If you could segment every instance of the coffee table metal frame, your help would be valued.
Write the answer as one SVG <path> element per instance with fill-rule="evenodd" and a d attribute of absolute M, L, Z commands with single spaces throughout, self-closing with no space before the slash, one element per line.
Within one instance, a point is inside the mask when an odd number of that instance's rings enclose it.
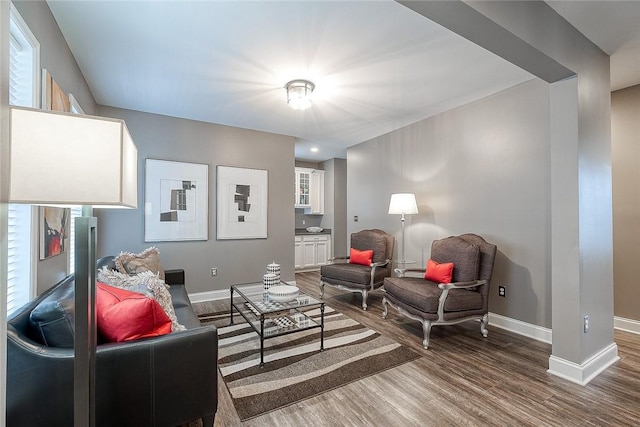
<path fill-rule="evenodd" d="M 320 328 L 320 351 L 324 351 L 324 317 L 325 303 L 301 292 L 292 301 L 286 302 L 273 301 L 261 282 L 234 285 L 230 286 L 230 324 L 234 324 L 234 309 L 241 315 L 260 337 L 260 367 L 264 367 L 264 343 L 265 339 L 276 337 L 315 328 Z M 299 309 L 306 308 L 312 308 L 317 305 L 320 309 L 320 324 Z M 234 300 L 234 292 L 240 297 Z"/>

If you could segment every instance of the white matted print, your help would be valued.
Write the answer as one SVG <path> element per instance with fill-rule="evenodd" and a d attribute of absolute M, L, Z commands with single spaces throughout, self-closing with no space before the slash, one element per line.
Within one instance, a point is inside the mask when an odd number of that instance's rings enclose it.
<path fill-rule="evenodd" d="M 268 186 L 268 170 L 221 166 L 217 166 L 217 239 L 246 239 L 267 238 Z"/>
<path fill-rule="evenodd" d="M 187 241 L 208 240 L 208 165 L 202 164 L 180 162 L 150 159 L 146 159 L 145 172 L 145 242 L 172 241 Z"/>

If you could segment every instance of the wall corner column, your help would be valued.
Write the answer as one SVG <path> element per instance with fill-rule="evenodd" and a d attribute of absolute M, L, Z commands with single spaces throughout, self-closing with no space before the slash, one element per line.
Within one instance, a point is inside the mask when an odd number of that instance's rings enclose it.
<path fill-rule="evenodd" d="M 552 262 L 549 289 L 552 295 L 552 318 L 553 340 L 549 372 L 581 384 L 586 383 L 617 360 L 617 347 L 613 339 L 613 249 L 611 151 L 611 125 L 609 56 L 578 31 L 544 1 L 456 1 L 430 2 L 396 0 L 401 4 L 529 72 L 550 84 L 551 209 L 549 213 L 551 225 L 548 254 Z M 589 331 L 584 331 L 585 316 L 589 316 Z"/>

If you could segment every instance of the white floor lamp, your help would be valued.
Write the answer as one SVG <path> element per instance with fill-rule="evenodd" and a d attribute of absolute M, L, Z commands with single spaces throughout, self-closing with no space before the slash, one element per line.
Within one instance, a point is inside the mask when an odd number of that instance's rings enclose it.
<path fill-rule="evenodd" d="M 406 263 L 405 254 L 405 215 L 417 214 L 418 210 L 415 195 L 411 193 L 397 193 L 391 195 L 388 214 L 401 214 L 401 228 L 402 232 L 401 253 L 399 263 L 404 264 Z"/>
<path fill-rule="evenodd" d="M 124 122 L 120 120 L 18 107 L 10 107 L 10 179 L 9 202 L 36 205 L 82 205 L 98 207 L 137 207 L 137 150 Z M 96 351 L 95 280 L 97 219 L 92 217 L 76 218 L 75 281 L 74 405 L 74 426 L 95 426 L 95 355 Z"/>

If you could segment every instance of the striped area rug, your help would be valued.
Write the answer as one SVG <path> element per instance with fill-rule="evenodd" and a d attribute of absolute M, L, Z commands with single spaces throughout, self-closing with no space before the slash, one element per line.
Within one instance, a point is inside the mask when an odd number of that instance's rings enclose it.
<path fill-rule="evenodd" d="M 202 316 L 203 323 L 212 322 L 218 327 L 219 341 L 219 367 L 240 419 L 245 420 L 308 398 L 351 382 L 418 358 L 418 353 L 370 329 L 329 307 L 325 307 L 324 351 L 320 352 L 320 329 L 317 328 L 265 340 L 265 365 L 260 369 L 260 342 L 258 336 L 242 317 L 236 316 L 234 325 L 229 326 L 228 312 Z M 316 308 L 306 313 L 319 322 L 321 312 Z"/>

